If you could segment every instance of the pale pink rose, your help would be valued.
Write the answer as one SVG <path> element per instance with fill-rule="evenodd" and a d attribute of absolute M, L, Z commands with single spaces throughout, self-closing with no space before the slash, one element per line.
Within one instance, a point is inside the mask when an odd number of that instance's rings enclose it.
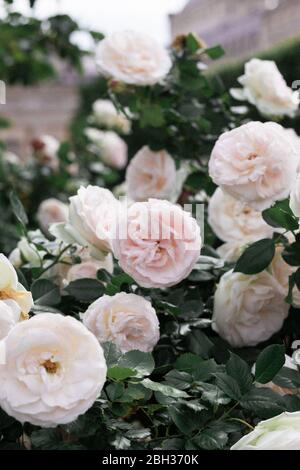
<path fill-rule="evenodd" d="M 127 153 L 127 145 L 123 139 L 119 135 L 113 131 L 101 131 L 95 128 L 88 128 L 84 131 L 87 136 L 95 146 L 100 153 L 101 158 L 104 163 L 114 168 L 121 169 L 125 167 L 127 163 L 128 158 Z"/>
<path fill-rule="evenodd" d="M 295 180 L 290 194 L 290 200 L 289 204 L 292 211 L 296 217 L 300 217 L 300 173 Z"/>
<path fill-rule="evenodd" d="M 82 317 L 84 325 L 96 336 L 100 343 L 109 341 L 115 343 L 123 353 L 134 349 L 146 352 L 151 352 L 159 339 L 159 322 L 155 311 L 150 302 L 138 295 L 121 292 L 113 296 L 105 295 L 92 303 Z"/>
<path fill-rule="evenodd" d="M 39 206 L 37 213 L 37 219 L 41 228 L 45 234 L 49 234 L 49 227 L 54 223 L 66 222 L 68 218 L 68 206 L 55 198 L 50 198 L 43 201 Z"/>
<path fill-rule="evenodd" d="M 238 242 L 241 244 L 246 244 L 264 238 L 272 237 L 274 229 L 267 224 L 263 219 L 260 212 L 255 210 L 246 204 L 238 200 L 223 192 L 221 188 L 217 188 L 209 202 L 208 209 L 208 222 L 213 230 L 220 240 L 227 242 Z"/>
<path fill-rule="evenodd" d="M 286 134 L 289 138 L 294 148 L 294 150 L 297 155 L 298 161 L 298 166 L 297 171 L 299 174 L 300 170 L 300 138 L 297 134 L 294 129 L 290 128 L 288 128 L 284 130 Z"/>
<path fill-rule="evenodd" d="M 293 145 L 280 124 L 269 122 L 265 123 L 257 122 L 250 122 L 221 135 L 215 145 L 209 161 L 209 173 L 215 183 L 232 196 L 257 210 L 262 210 L 271 206 L 274 201 L 285 199 L 289 195 L 297 171 L 298 159 Z"/>
<path fill-rule="evenodd" d="M 70 198 L 69 221 L 74 230 L 89 244 L 104 252 L 110 251 L 111 247 L 111 239 L 115 224 L 118 211 L 119 203 L 108 189 L 90 185 L 86 188 L 82 187 L 78 190 L 77 195 Z"/>
<path fill-rule="evenodd" d="M 59 167 L 59 163 L 58 152 L 60 145 L 59 141 L 54 137 L 50 135 L 43 135 L 38 138 L 33 139 L 31 143 L 33 150 L 34 150 L 38 160 L 41 165 L 49 168 L 53 170 L 53 171 L 57 171 Z"/>
<path fill-rule="evenodd" d="M 170 200 L 176 186 L 176 167 L 173 159 L 165 150 L 153 151 L 147 146 L 143 146 L 132 159 L 129 164 L 126 171 L 126 179 L 128 194 L 131 199 L 135 201 L 145 201 L 150 198 L 165 199 Z"/>
<path fill-rule="evenodd" d="M 113 252 L 123 270 L 135 279 L 138 284 L 144 287 L 168 287 L 178 283 L 189 275 L 200 255 L 201 243 L 200 229 L 195 219 L 180 207 L 163 200 L 151 199 L 147 202 L 138 202 L 131 205 L 126 214 L 120 217 L 119 230 L 113 242 Z"/>
<path fill-rule="evenodd" d="M 128 119 L 123 113 L 116 109 L 115 105 L 110 100 L 98 99 L 93 103 L 92 110 L 92 114 L 91 118 L 94 123 L 100 126 L 104 126 L 109 129 L 112 128 L 119 130 L 121 133 L 128 134 L 131 129 L 131 123 Z"/>
<path fill-rule="evenodd" d="M 71 266 L 67 273 L 66 278 L 67 283 L 74 281 L 78 279 L 87 278 L 97 278 L 97 273 L 100 269 L 104 269 L 111 274 L 113 271 L 113 261 L 112 256 L 109 252 L 102 261 L 91 258 L 93 257 L 83 258 L 81 263 Z"/>
<path fill-rule="evenodd" d="M 215 293 L 214 302 L 214 310 L 212 320 L 212 328 L 224 339 L 231 345 L 235 347 L 239 347 L 254 346 L 259 343 L 267 340 L 274 334 L 281 329 L 284 321 L 288 314 L 289 306 L 285 301 L 285 294 L 284 290 L 280 284 L 271 273 L 264 271 L 255 275 L 247 275 L 231 270 L 223 275 L 220 280 Z"/>
<path fill-rule="evenodd" d="M 232 89 L 231 94 L 237 99 L 246 100 L 257 107 L 261 114 L 268 116 L 284 116 L 282 115 L 294 116 L 299 106 L 299 96 L 297 91 L 288 87 L 286 82 L 277 67 L 274 61 L 253 58 L 245 64 L 245 74 L 238 78 L 239 83 L 243 85 L 243 89 Z"/>
<path fill-rule="evenodd" d="M 162 80 L 168 73 L 172 65 L 170 58 L 166 49 L 150 36 L 144 33 L 131 31 L 122 31 L 113 33 L 101 41 L 98 47 L 96 57 L 97 63 L 103 75 L 125 83 L 139 86 L 152 85 Z"/>
<path fill-rule="evenodd" d="M 81 322 L 72 317 L 49 313 L 43 313 L 16 325 L 11 329 L 4 341 L 5 362 L 0 364 L 0 405 L 6 413 L 22 423 L 26 422 L 46 428 L 55 427 L 59 424 L 66 424 L 71 422 L 90 408 L 99 396 L 106 379 L 106 364 L 102 349 L 95 337 Z"/>
<path fill-rule="evenodd" d="M 225 261 L 231 263 L 236 262 L 243 252 L 245 248 L 245 244 L 244 244 L 240 241 L 230 241 L 232 242 L 227 242 L 218 247 L 216 251 L 220 257 L 221 258 Z"/>

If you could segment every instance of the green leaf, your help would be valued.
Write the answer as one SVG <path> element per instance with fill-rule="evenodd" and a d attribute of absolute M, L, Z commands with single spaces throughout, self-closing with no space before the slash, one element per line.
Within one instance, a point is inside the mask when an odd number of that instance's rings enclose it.
<path fill-rule="evenodd" d="M 216 383 L 217 387 L 221 389 L 226 395 L 234 400 L 238 401 L 241 397 L 241 391 L 239 386 L 236 380 L 225 373 L 216 373 L 215 375 L 216 379 Z"/>
<path fill-rule="evenodd" d="M 121 367 L 117 365 L 118 366 L 114 366 L 108 369 L 107 374 L 108 378 L 115 380 L 124 380 L 130 377 L 132 377 L 136 375 L 136 373 L 133 369 L 129 368 Z"/>
<path fill-rule="evenodd" d="M 164 378 L 167 384 L 179 389 L 182 390 L 189 388 L 193 380 L 191 375 L 186 372 L 184 372 L 176 370 L 172 370 L 166 374 Z"/>
<path fill-rule="evenodd" d="M 115 401 L 116 400 L 122 396 L 124 392 L 124 385 L 121 383 L 111 383 L 105 389 L 108 396 L 111 401 Z"/>
<path fill-rule="evenodd" d="M 276 202 L 276 204 L 270 208 L 267 209 L 262 212 L 262 217 L 267 223 L 273 227 L 280 227 L 284 228 L 288 230 L 297 230 L 299 226 L 298 221 L 293 214 L 289 206 L 289 199 L 284 200 Z"/>
<path fill-rule="evenodd" d="M 185 345 L 187 350 L 205 359 L 209 358 L 209 354 L 213 347 L 213 344 L 207 336 L 199 329 L 194 329 L 185 337 Z"/>
<path fill-rule="evenodd" d="M 190 372 L 198 367 L 202 360 L 200 357 L 195 354 L 191 353 L 184 353 L 177 358 L 175 363 L 175 367 L 176 369 L 185 371 Z"/>
<path fill-rule="evenodd" d="M 50 306 L 54 306 L 60 304 L 61 298 L 59 287 L 51 281 L 46 279 L 38 279 L 33 283 L 31 287 L 31 291 L 34 301 L 35 305 Z"/>
<path fill-rule="evenodd" d="M 290 244 L 285 247 L 282 253 L 282 257 L 286 262 L 287 263 L 292 266 L 300 266 L 300 243 L 298 239 L 296 242 Z"/>
<path fill-rule="evenodd" d="M 10 191 L 9 198 L 12 209 L 15 216 L 20 223 L 24 226 L 28 225 L 28 218 L 22 203 L 21 202 L 17 195 L 14 191 Z"/>
<path fill-rule="evenodd" d="M 141 112 L 141 117 L 140 124 L 142 128 L 145 127 L 149 126 L 157 128 L 158 127 L 162 127 L 165 123 L 165 121 L 162 108 L 157 104 L 153 104 L 149 105 L 146 105 L 142 107 Z"/>
<path fill-rule="evenodd" d="M 283 345 L 270 345 L 263 350 L 259 355 L 256 362 L 255 371 L 255 380 L 260 383 L 265 384 L 272 380 L 279 371 L 283 366 L 285 362 L 285 350 Z"/>
<path fill-rule="evenodd" d="M 274 256 L 275 252 L 275 245 L 274 240 L 270 239 L 263 239 L 254 243 L 247 248 L 246 249 L 237 261 L 234 270 L 236 272 L 241 272 L 245 274 L 255 274 L 260 272 L 267 268 L 271 262 Z"/>
<path fill-rule="evenodd" d="M 217 45 L 209 48 L 207 48 L 203 51 L 212 59 L 217 59 L 221 57 L 225 54 L 225 52 L 221 45 Z"/>
<path fill-rule="evenodd" d="M 230 353 L 230 358 L 226 365 L 226 371 L 229 376 L 236 380 L 242 393 L 246 393 L 251 387 L 253 381 L 251 373 L 250 368 L 247 363 L 236 354 Z"/>
<path fill-rule="evenodd" d="M 245 409 L 254 413 L 258 417 L 262 419 L 267 419 L 277 415 L 285 411 L 285 406 L 284 402 L 280 396 L 272 390 L 265 388 L 259 388 L 253 387 L 247 394 L 243 396 L 242 400 L 240 401 L 240 405 Z"/>
<path fill-rule="evenodd" d="M 213 405 L 225 405 L 229 403 L 230 403 L 231 399 L 219 388 L 216 385 L 202 382 L 202 383 L 197 384 L 198 388 L 203 391 L 202 392 L 202 397 L 201 395 L 202 400 L 206 401 L 212 404 Z"/>
<path fill-rule="evenodd" d="M 177 398 L 187 398 L 190 396 L 185 392 L 177 389 L 173 387 L 168 385 L 164 385 L 160 383 L 155 382 L 149 379 L 145 379 L 141 381 L 141 383 L 144 387 L 156 392 L 159 392 L 168 397 Z"/>
<path fill-rule="evenodd" d="M 135 377 L 142 377 L 150 375 L 154 369 L 155 365 L 154 360 L 151 354 L 137 350 L 131 350 L 122 356 L 118 362 L 118 366 L 129 368 L 135 371 Z"/>
<path fill-rule="evenodd" d="M 180 403 L 173 405 L 169 406 L 168 411 L 171 418 L 179 430 L 185 434 L 189 434 L 198 428 L 198 423 L 197 416 L 200 412 L 196 412 L 190 408 L 184 403 Z"/>
<path fill-rule="evenodd" d="M 97 299 L 103 295 L 104 291 L 104 287 L 100 282 L 95 279 L 79 279 L 70 283 L 65 289 L 71 296 L 78 300 L 86 302 L 91 302 Z"/>
<path fill-rule="evenodd" d="M 164 450 L 182 450 L 184 447 L 184 440 L 179 438 L 170 438 L 172 439 L 167 439 L 162 442 L 162 444 L 161 448 Z"/>
<path fill-rule="evenodd" d="M 294 389 L 296 388 L 300 388 L 300 374 L 298 370 L 294 370 L 284 366 L 272 380 L 272 382 L 281 387 L 286 388 Z"/>
<path fill-rule="evenodd" d="M 101 345 L 103 349 L 106 362 L 108 368 L 112 367 L 113 365 L 117 365 L 118 362 L 122 354 L 121 352 L 114 343 L 110 342 L 106 342 L 101 344 Z"/>
<path fill-rule="evenodd" d="M 186 46 L 190 53 L 194 53 L 200 48 L 199 43 L 194 35 L 195 34 L 189 33 L 186 38 L 185 42 Z"/>
<path fill-rule="evenodd" d="M 197 446 L 198 448 L 206 450 L 219 450 L 223 448 L 226 444 L 228 440 L 228 436 L 224 431 L 207 428 L 200 433 L 197 437 L 192 440 Z"/>

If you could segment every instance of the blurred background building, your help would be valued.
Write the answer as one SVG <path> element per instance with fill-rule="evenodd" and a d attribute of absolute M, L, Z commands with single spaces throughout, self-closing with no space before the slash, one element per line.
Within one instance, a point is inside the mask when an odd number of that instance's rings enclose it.
<path fill-rule="evenodd" d="M 194 32 L 201 36 L 208 45 L 222 44 L 226 52 L 226 56 L 221 60 L 226 61 L 245 57 L 257 52 L 268 48 L 285 39 L 299 35 L 300 17 L 300 0 L 190 0 L 181 12 L 170 16 L 172 37 L 182 33 Z"/>

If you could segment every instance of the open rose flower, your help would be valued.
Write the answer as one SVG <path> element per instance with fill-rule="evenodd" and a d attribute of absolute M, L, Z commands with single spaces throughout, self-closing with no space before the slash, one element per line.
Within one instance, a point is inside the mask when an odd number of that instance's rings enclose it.
<path fill-rule="evenodd" d="M 4 339 L 12 328 L 21 320 L 21 309 L 17 303 L 13 300 L 0 300 L 0 340 Z"/>
<path fill-rule="evenodd" d="M 243 89 L 232 89 L 231 92 L 234 97 L 238 99 L 246 100 L 257 107 L 261 114 L 268 116 L 294 116 L 299 106 L 299 97 L 298 92 L 293 90 L 287 86 L 286 82 L 277 67 L 274 61 L 253 58 L 245 64 L 245 74 L 238 78 L 239 83 L 243 86 Z"/>
<path fill-rule="evenodd" d="M 262 218 L 261 213 L 248 206 L 244 203 L 223 192 L 221 188 L 217 188 L 209 202 L 208 211 L 208 221 L 213 230 L 220 240 L 227 242 L 238 242 L 241 244 L 245 244 L 264 238 L 272 237 L 273 229 Z"/>
<path fill-rule="evenodd" d="M 106 189 L 90 185 L 86 188 L 82 187 L 78 190 L 77 195 L 70 198 L 69 221 L 72 227 L 78 234 L 81 238 L 89 244 L 104 252 L 110 251 L 111 247 L 111 239 L 115 224 L 118 211 L 118 202 L 110 191 Z"/>
<path fill-rule="evenodd" d="M 169 56 L 165 48 L 156 41 L 156 40 L 144 33 L 131 31 L 123 31 L 113 33 L 101 41 L 98 47 L 96 59 L 101 72 L 104 76 L 129 84 L 141 86 L 152 85 L 162 80 L 168 73 L 172 64 Z"/>
<path fill-rule="evenodd" d="M 115 343 L 123 353 L 134 349 L 146 352 L 151 352 L 159 339 L 159 322 L 155 311 L 150 302 L 138 295 L 121 292 L 113 296 L 105 295 L 93 302 L 82 317 L 84 325 L 93 333 L 101 343 L 109 341 Z"/>
<path fill-rule="evenodd" d="M 257 210 L 262 210 L 271 206 L 274 201 L 286 198 L 290 193 L 298 167 L 298 158 L 290 139 L 279 124 L 270 122 L 265 123 L 257 122 L 251 122 L 222 134 L 217 141 L 212 152 L 209 163 L 209 173 L 215 183 L 221 187 L 227 193 Z"/>
<path fill-rule="evenodd" d="M 129 164 L 126 171 L 126 179 L 128 194 L 131 199 L 135 201 L 144 201 L 150 198 L 165 199 L 170 200 L 176 187 L 176 167 L 173 159 L 165 150 L 153 151 L 148 147 L 144 145 L 132 159 Z"/>
<path fill-rule="evenodd" d="M 127 163 L 127 145 L 123 139 L 119 135 L 113 131 L 101 131 L 95 128 L 87 128 L 85 131 L 86 136 L 91 140 L 97 149 L 100 153 L 101 158 L 104 163 L 114 168 L 121 169 L 125 167 Z"/>
<path fill-rule="evenodd" d="M 231 447 L 231 450 L 300 450 L 300 412 L 286 412 L 267 420 L 260 422 L 253 431 L 243 437 Z"/>
<path fill-rule="evenodd" d="M 110 100 L 98 99 L 93 103 L 92 110 L 92 114 L 91 118 L 92 122 L 99 126 L 103 126 L 109 129 L 116 129 L 125 134 L 129 133 L 131 128 L 131 124 L 125 115 L 117 110 L 115 106 Z"/>
<path fill-rule="evenodd" d="M 102 349 L 95 337 L 88 330 L 83 324 L 76 319 L 58 314 L 45 313 L 36 316 L 27 321 L 19 323 L 11 330 L 5 340 L 5 359 L 4 364 L 0 365 L 0 406 L 8 414 L 22 423 L 26 422 L 43 427 L 53 427 L 59 424 L 65 424 L 73 421 L 91 407 L 101 392 L 106 378 L 106 365 Z"/>
<path fill-rule="evenodd" d="M 47 167 L 54 171 L 57 171 L 59 167 L 59 163 L 58 152 L 60 145 L 58 140 L 54 137 L 50 135 L 43 135 L 38 138 L 33 139 L 31 143 L 33 149 L 40 165 Z"/>
<path fill-rule="evenodd" d="M 16 272 L 13 266 L 9 260 L 2 254 L 0 254 L 0 299 L 5 301 L 10 300 L 15 302 L 19 307 L 21 311 L 21 318 L 26 319 L 30 310 L 33 305 L 32 294 L 24 288 L 23 285 L 18 282 L 18 277 Z"/>
<path fill-rule="evenodd" d="M 178 283 L 189 275 L 200 255 L 201 243 L 200 229 L 195 219 L 180 207 L 163 200 L 151 199 L 147 202 L 138 202 L 131 205 L 126 213 L 120 216 L 118 231 L 113 242 L 113 252 L 123 270 L 135 279 L 138 284 L 144 287 L 169 287 Z"/>
<path fill-rule="evenodd" d="M 212 320 L 213 322 L 212 326 L 215 331 L 231 345 L 235 347 L 254 346 L 259 343 L 268 339 L 282 327 L 284 320 L 288 314 L 289 306 L 285 301 L 286 294 L 281 286 L 269 272 L 265 271 L 255 275 L 247 275 L 230 270 L 222 276 L 215 292 L 214 307 Z"/>
<path fill-rule="evenodd" d="M 53 223 L 66 222 L 68 218 L 68 206 L 55 198 L 50 198 L 43 201 L 40 205 L 37 212 L 37 219 L 41 228 L 45 234 L 49 234 L 49 228 Z"/>

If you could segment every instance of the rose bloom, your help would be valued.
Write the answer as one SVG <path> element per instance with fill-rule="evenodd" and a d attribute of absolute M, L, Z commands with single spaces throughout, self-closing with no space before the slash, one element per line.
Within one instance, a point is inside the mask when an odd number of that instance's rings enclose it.
<path fill-rule="evenodd" d="M 290 139 L 279 124 L 271 122 L 264 123 L 258 122 L 251 122 L 222 134 L 217 141 L 212 152 L 209 163 L 209 173 L 215 183 L 221 187 L 227 193 L 257 210 L 262 210 L 271 206 L 274 201 L 286 198 L 289 194 L 296 174 L 298 163 L 297 155 Z"/>
<path fill-rule="evenodd" d="M 268 339 L 282 327 L 284 320 L 288 316 L 289 306 L 285 301 L 285 293 L 281 286 L 271 274 L 265 271 L 255 275 L 247 275 L 230 270 L 222 276 L 215 292 L 214 307 L 212 328 L 224 339 L 231 345 L 235 347 L 254 346 L 259 343 Z"/>
<path fill-rule="evenodd" d="M 297 267 L 289 265 L 282 257 L 283 245 L 277 245 L 276 247 L 275 254 L 271 263 L 268 269 L 277 281 L 281 286 L 286 295 L 288 295 L 289 287 L 289 276 L 293 274 L 297 269 Z M 292 294 L 293 299 L 292 303 L 294 307 L 299 308 L 300 306 L 300 292 L 296 285 L 293 289 Z"/>
<path fill-rule="evenodd" d="M 59 141 L 54 137 L 50 135 L 43 135 L 38 138 L 32 140 L 31 144 L 33 149 L 34 150 L 40 164 L 53 170 L 53 171 L 57 171 L 59 167 L 59 163 L 58 152 L 60 145 Z"/>
<path fill-rule="evenodd" d="M 82 262 L 74 265 L 69 268 L 66 275 L 65 282 L 68 283 L 74 281 L 78 279 L 87 278 L 97 278 L 97 273 L 100 269 L 104 269 L 108 272 L 112 274 L 113 272 L 113 259 L 111 253 L 108 253 L 104 259 L 100 261 L 89 256 L 82 257 Z"/>
<path fill-rule="evenodd" d="M 82 317 L 84 325 L 96 336 L 100 343 L 109 341 L 115 343 L 123 353 L 132 350 L 139 350 L 145 352 L 151 352 L 159 339 L 159 322 L 155 311 L 150 302 L 138 295 L 121 292 L 113 296 L 104 295 L 91 304 Z"/>
<path fill-rule="evenodd" d="M 18 304 L 13 300 L 0 300 L 0 340 L 4 339 L 12 328 L 21 320 L 21 310 Z"/>
<path fill-rule="evenodd" d="M 50 198 L 43 201 L 39 206 L 37 213 L 37 219 L 41 228 L 45 234 L 49 234 L 49 228 L 53 223 L 66 222 L 68 218 L 68 206 L 55 198 Z"/>
<path fill-rule="evenodd" d="M 267 420 L 260 422 L 253 431 L 243 437 L 235 444 L 231 448 L 231 450 L 300 450 L 300 412 L 286 412 Z"/>
<path fill-rule="evenodd" d="M 200 229 L 195 219 L 180 207 L 163 200 L 151 199 L 147 202 L 138 202 L 131 205 L 126 213 L 120 216 L 118 232 L 114 238 L 113 243 L 113 252 L 123 270 L 135 279 L 138 284 L 144 287 L 169 287 L 178 283 L 189 275 L 200 255 L 201 243 Z"/>
<path fill-rule="evenodd" d="M 125 115 L 117 110 L 115 106 L 110 100 L 98 99 L 93 103 L 92 110 L 92 121 L 96 124 L 100 126 L 104 126 L 108 128 L 115 128 L 121 132 L 125 134 L 129 133 L 131 129 L 131 124 Z"/>
<path fill-rule="evenodd" d="M 153 151 L 147 146 L 143 146 L 132 159 L 129 164 L 126 171 L 126 179 L 128 194 L 131 199 L 135 201 L 144 201 L 150 198 L 154 197 L 158 199 L 171 199 L 173 193 L 176 186 L 176 167 L 173 159 L 165 150 Z"/>
<path fill-rule="evenodd" d="M 300 171 L 300 138 L 297 134 L 294 129 L 290 128 L 284 128 L 285 132 L 294 148 L 294 150 L 297 155 L 298 162 L 297 173 L 299 173 Z"/>
<path fill-rule="evenodd" d="M 299 99 L 298 92 L 293 90 L 287 86 L 286 82 L 277 67 L 275 61 L 263 60 L 253 58 L 245 64 L 245 74 L 238 78 L 239 83 L 243 86 L 243 89 L 235 89 L 231 90 L 232 95 L 238 99 L 246 100 L 257 107 L 261 114 L 268 116 L 281 116 L 285 115 L 293 117 L 298 109 L 299 103 Z"/>
<path fill-rule="evenodd" d="M 111 243 L 112 231 L 116 221 L 116 217 L 119 203 L 108 189 L 90 185 L 86 188 L 82 187 L 78 190 L 77 195 L 70 198 L 69 221 L 75 231 L 88 243 L 100 250 L 106 252 L 110 251 L 111 247 Z"/>
<path fill-rule="evenodd" d="M 240 241 L 234 242 L 227 242 L 218 247 L 216 251 L 220 257 L 221 258 L 225 261 L 231 263 L 236 262 L 243 252 L 245 248 L 245 245 Z"/>
<path fill-rule="evenodd" d="M 85 131 L 86 136 L 89 138 L 100 152 L 101 160 L 106 164 L 114 168 L 121 169 L 125 167 L 127 163 L 128 158 L 127 153 L 127 145 L 123 139 L 119 135 L 113 131 L 101 131 L 97 129 L 93 128 L 87 128 Z"/>
<path fill-rule="evenodd" d="M 102 349 L 95 337 L 76 319 L 58 314 L 42 313 L 25 322 L 18 323 L 9 333 L 5 340 L 5 363 L 0 366 L 0 405 L 6 413 L 15 418 L 22 423 L 26 422 L 47 428 L 74 421 L 78 416 L 86 412 L 93 404 L 102 390 L 106 376 L 106 365 Z"/>
<path fill-rule="evenodd" d="M 144 33 L 131 31 L 123 31 L 113 33 L 101 41 L 98 47 L 96 59 L 101 72 L 107 77 L 112 78 L 124 83 L 138 86 L 153 85 L 163 79 L 168 73 L 172 65 L 170 58 L 166 49 L 153 38 Z"/>
<path fill-rule="evenodd" d="M 21 316 L 23 319 L 27 318 L 30 310 L 33 305 L 32 294 L 24 288 L 23 285 L 18 282 L 18 277 L 16 272 L 13 266 L 9 260 L 2 254 L 0 254 L 0 300 L 10 300 L 14 301 L 18 305 L 21 310 Z"/>
<path fill-rule="evenodd" d="M 272 237 L 273 229 L 262 218 L 261 213 L 248 206 L 244 203 L 223 192 L 221 188 L 217 188 L 209 202 L 208 209 L 208 222 L 213 230 L 220 240 L 228 242 L 238 242 L 245 244 L 264 238 Z"/>
<path fill-rule="evenodd" d="M 280 395 L 283 396 L 288 394 L 291 395 L 298 394 L 298 389 L 296 388 L 290 388 L 282 387 L 278 385 L 271 381 L 265 384 L 255 383 L 255 386 L 259 388 L 268 388 L 274 391 Z M 293 359 L 289 356 L 285 354 L 285 360 L 284 367 L 290 369 L 294 370 L 298 370 L 297 366 Z M 256 366 L 254 365 L 252 369 L 253 376 L 255 374 L 255 370 Z"/>

